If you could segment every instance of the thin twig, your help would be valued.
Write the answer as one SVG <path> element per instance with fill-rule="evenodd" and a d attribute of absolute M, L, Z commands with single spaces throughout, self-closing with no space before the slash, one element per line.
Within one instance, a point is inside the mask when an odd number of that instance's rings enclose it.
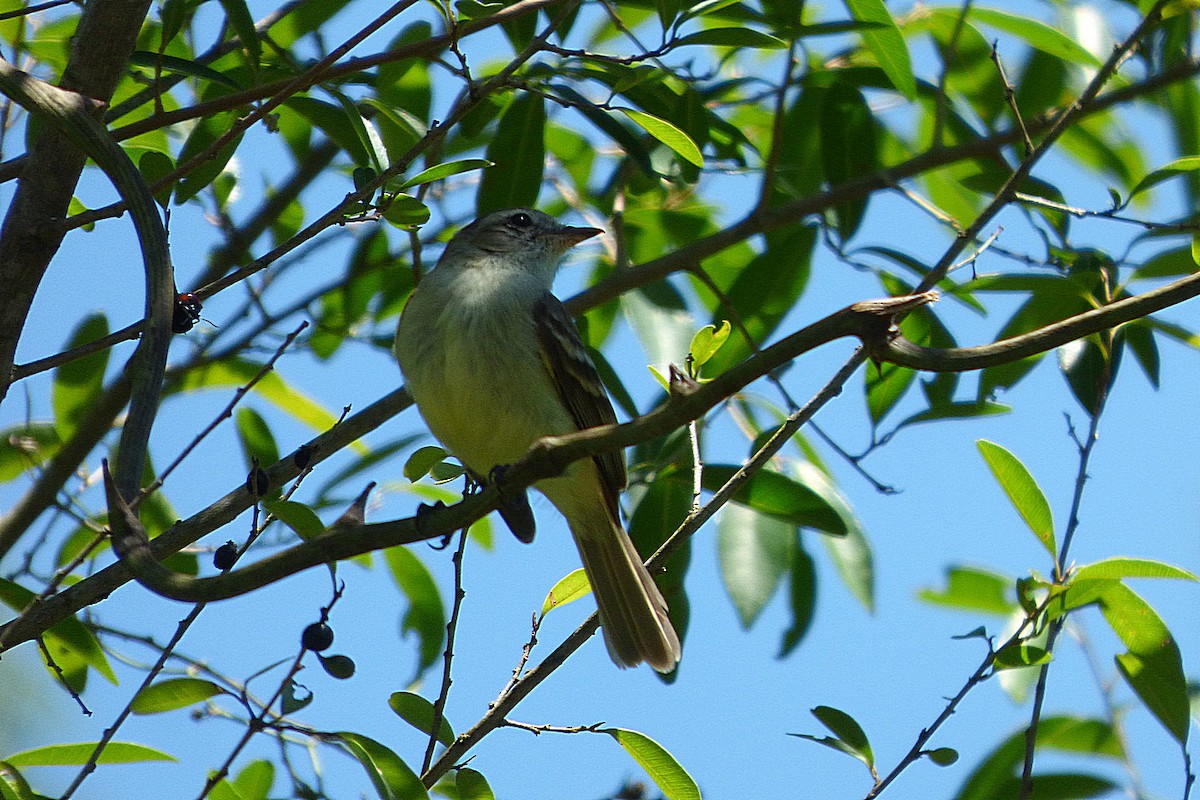
<path fill-rule="evenodd" d="M 451 559 L 454 567 L 454 594 L 451 613 L 446 628 L 447 633 L 446 646 L 443 655 L 443 669 L 441 685 L 438 697 L 433 705 L 433 718 L 430 729 L 430 737 L 423 760 L 422 772 L 426 771 L 432 762 L 444 716 L 452 679 L 451 675 L 457 627 L 465 594 L 463 587 L 463 557 L 468 536 L 467 527 L 460 531 L 460 542 Z"/>
<path fill-rule="evenodd" d="M 1027 128 L 1016 101 L 1016 94 L 1015 89 L 1009 80 L 998 52 L 998 41 L 993 41 L 990 53 L 990 57 L 996 67 L 998 74 L 1003 86 L 1005 100 L 1011 111 L 1021 133 L 1025 149 L 1025 156 L 1028 157 L 1033 153 L 1034 147 Z"/>
<path fill-rule="evenodd" d="M 247 383 L 236 390 L 234 395 L 218 415 L 200 431 L 176 458 L 147 486 L 133 500 L 130 505 L 134 508 L 146 497 L 158 490 L 169 476 L 202 441 L 225 420 L 231 418 L 233 411 L 237 405 L 253 387 L 272 371 L 275 363 L 309 323 L 305 320 L 289 334 L 271 357 Z"/>
<path fill-rule="evenodd" d="M 75 0 L 47 0 L 47 2 L 12 11 L 0 13 L 0 21 L 26 16 L 73 2 Z"/>
<path fill-rule="evenodd" d="M 195 604 L 186 617 L 178 623 L 174 635 L 161 652 L 155 663 L 147 672 L 144 678 L 110 726 L 106 728 L 87 760 L 59 800 L 68 800 L 85 780 L 95 769 L 102 754 L 122 725 L 132 712 L 132 705 L 141 692 L 148 688 L 161 672 L 174 649 L 208 604 L 202 602 Z"/>
<path fill-rule="evenodd" d="M 265 719 L 274 703 L 279 700 L 285 689 L 302 667 L 302 662 L 306 651 L 301 649 L 292 662 L 286 674 L 268 701 L 262 707 L 259 713 L 252 716 L 247 723 L 246 729 L 225 760 L 217 770 L 209 776 L 196 800 L 202 800 L 209 795 L 218 783 L 228 776 L 232 764 L 245 748 L 254 735 L 266 728 Z"/>
<path fill-rule="evenodd" d="M 44 637 L 38 636 L 37 641 L 38 645 L 48 666 L 53 670 L 62 686 L 65 688 L 86 716 L 91 716 L 93 712 L 88 708 L 77 691 L 70 685 L 61 667 L 54 658 L 44 640 Z"/>
<path fill-rule="evenodd" d="M 1079 447 L 1079 458 L 1067 526 L 1054 565 L 1055 583 L 1061 584 L 1065 581 L 1070 545 L 1079 526 L 1079 513 L 1088 476 L 1088 466 L 1098 439 L 1098 426 L 1107 399 L 1112 367 L 1111 358 L 1106 358 L 1102 369 L 1097 377 L 1097 398 L 1095 408 L 1089 409 L 1090 421 L 1087 435 Z M 1040 667 L 1032 703 L 1030 723 L 1026 730 L 1020 794 L 1020 800 L 1029 800 L 1033 790 L 1033 768 L 1039 725 L 1044 704 L 1050 664 L 1046 663 Z M 1048 653 L 1053 653 L 1054 646 L 1066 620 L 1065 615 L 1052 621 L 1048 630 L 1045 648 Z M 1111 347 L 1112 339 L 1111 332 L 1106 338 Z"/>

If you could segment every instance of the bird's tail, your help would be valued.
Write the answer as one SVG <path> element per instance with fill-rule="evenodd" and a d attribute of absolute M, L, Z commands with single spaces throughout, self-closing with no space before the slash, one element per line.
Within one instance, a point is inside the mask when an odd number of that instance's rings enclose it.
<path fill-rule="evenodd" d="M 668 616 L 666 602 L 644 566 L 626 531 L 605 515 L 590 515 L 586 521 L 573 520 L 572 531 L 597 603 L 606 646 L 613 661 L 622 668 L 634 666 L 644 661 L 660 673 L 674 670 L 681 654 L 680 641 Z"/>

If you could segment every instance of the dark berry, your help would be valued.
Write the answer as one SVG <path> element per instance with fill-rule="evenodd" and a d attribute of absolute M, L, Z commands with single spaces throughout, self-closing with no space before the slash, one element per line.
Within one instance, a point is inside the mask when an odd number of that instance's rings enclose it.
<path fill-rule="evenodd" d="M 238 550 L 236 544 L 232 541 L 228 541 L 214 551 L 213 562 L 215 568 L 222 571 L 226 571 L 232 568 L 235 564 L 238 557 Z"/>
<path fill-rule="evenodd" d="M 309 624 L 302 633 L 301 644 L 304 649 L 319 652 L 326 650 L 333 644 L 334 634 L 330 626 L 323 622 Z"/>
<path fill-rule="evenodd" d="M 305 470 L 311 462 L 314 453 L 314 449 L 311 445 L 303 444 L 294 452 L 293 460 L 296 467 L 301 470 Z"/>
<path fill-rule="evenodd" d="M 247 491 L 254 497 L 257 498 L 264 496 L 268 491 L 270 487 L 270 478 L 266 471 L 256 464 L 250 471 L 247 477 L 246 484 Z"/>

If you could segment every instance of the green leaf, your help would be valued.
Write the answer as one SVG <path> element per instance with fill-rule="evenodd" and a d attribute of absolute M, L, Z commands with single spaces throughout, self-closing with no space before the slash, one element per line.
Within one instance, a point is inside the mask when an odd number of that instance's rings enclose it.
<path fill-rule="evenodd" d="M 939 766 L 951 766 L 959 760 L 959 754 L 956 750 L 946 747 L 941 747 L 926 752 L 923 754 Z"/>
<path fill-rule="evenodd" d="M 418 730 L 428 735 L 432 732 L 435 710 L 434 705 L 423 697 L 407 691 L 398 691 L 389 696 L 388 705 L 396 714 Z M 451 726 L 443 714 L 438 728 L 437 739 L 440 743 L 448 747 L 454 742 L 455 735 Z"/>
<path fill-rule="evenodd" d="M 347 108 L 308 96 L 296 95 L 284 102 L 281 107 L 299 114 L 323 132 L 349 155 L 351 159 L 356 165 L 365 166 L 372 162 L 372 156 L 363 138 L 361 117 L 355 109 L 352 115 Z"/>
<path fill-rule="evenodd" d="M 265 419 L 254 409 L 244 406 L 237 409 L 235 419 L 238 436 L 247 469 L 251 468 L 256 463 L 263 465 L 275 464 L 280 458 L 278 448 L 273 435 Z"/>
<path fill-rule="evenodd" d="M 1021 38 L 1032 47 L 1045 53 L 1071 63 L 1089 67 L 1101 67 L 1101 61 L 1088 50 L 1065 33 L 1038 20 L 991 8 L 971 7 L 969 13 L 970 19 L 1001 30 Z"/>
<path fill-rule="evenodd" d="M 1198 265 L 1197 258 L 1200 254 L 1197 250 L 1200 246 L 1200 237 L 1196 237 L 1191 246 L 1183 246 L 1161 252 L 1145 260 L 1129 277 L 1130 284 L 1136 280 L 1165 278 L 1166 277 L 1180 277 L 1190 274 L 1195 271 Z"/>
<path fill-rule="evenodd" d="M 128 60 L 129 64 L 167 72 L 171 72 L 198 78 L 205 81 L 222 85 L 237 91 L 245 88 L 227 75 L 195 61 L 154 52 L 137 50 L 131 53 Z"/>
<path fill-rule="evenodd" d="M 1101 599 L 1101 609 L 1111 628 L 1130 651 L 1116 656 L 1117 665 L 1123 676 L 1144 704 L 1182 746 L 1186 746 L 1189 728 L 1189 701 L 1181 654 L 1176 642 L 1163 621 L 1148 603 L 1127 587 L 1118 583 L 1109 587 Z"/>
<path fill-rule="evenodd" d="M 82 692 L 86 684 L 87 668 L 92 668 L 114 685 L 118 683 L 116 675 L 94 634 L 77 617 L 70 615 L 57 623 L 43 634 L 44 643 L 62 674 L 46 665 L 56 680 L 64 681 L 68 687 L 77 692 Z M 28 589 L 14 582 L 0 578 L 0 601 L 19 613 L 24 611 L 34 602 L 36 595 Z"/>
<path fill-rule="evenodd" d="M 278 373 L 271 371 L 261 378 L 252 391 L 267 400 L 292 418 L 321 433 L 337 424 L 337 418 L 307 396 L 290 386 Z M 203 388 L 238 387 L 245 385 L 262 370 L 262 366 L 248 361 L 234 359 L 215 362 L 187 371 L 180 380 L 179 391 L 185 392 Z M 369 451 L 361 442 L 357 441 L 350 446 L 362 456 Z"/>
<path fill-rule="evenodd" d="M 584 570 L 580 568 L 573 571 L 558 581 L 547 594 L 539 615 L 543 617 L 551 610 L 560 607 L 586 596 L 591 593 L 591 587 Z"/>
<path fill-rule="evenodd" d="M 1067 753 L 1084 754 L 1112 759 L 1114 766 L 1124 758 L 1124 752 L 1117 735 L 1107 722 L 1083 718 L 1050 716 L 1041 720 L 1038 729 L 1036 745 L 1039 750 L 1049 749 Z M 1019 770 L 1025 758 L 1025 732 L 1023 726 L 988 755 L 964 783 L 955 800 L 994 800 L 1000 797 L 1016 797 L 1017 793 L 1013 781 L 1019 781 Z M 1051 797 L 1078 796 L 1074 795 L 1051 794 L 1045 796 Z"/>
<path fill-rule="evenodd" d="M 848 714 L 838 709 L 827 706 L 819 706 L 812 709 L 811 713 L 840 740 L 860 754 L 860 758 L 869 766 L 873 766 L 874 762 L 873 752 L 867 737 L 859 724 Z"/>
<path fill-rule="evenodd" d="M 749 629 L 776 591 L 782 578 L 792 565 L 797 537 L 796 527 L 779 519 L 761 514 L 745 506 L 730 504 L 722 510 L 718 530 L 718 557 L 724 586 L 737 611 L 742 628 Z"/>
<path fill-rule="evenodd" d="M 482 3 L 475 0 L 456 0 L 455 4 L 455 8 L 461 16 L 471 20 L 478 19 L 490 16 L 506 6 L 502 3 Z"/>
<path fill-rule="evenodd" d="M 403 471 L 405 477 L 414 482 L 428 474 L 435 465 L 445 460 L 449 456 L 444 449 L 435 445 L 430 445 L 419 448 L 411 454 L 405 463 Z"/>
<path fill-rule="evenodd" d="M 325 532 L 325 525 L 311 508 L 300 502 L 280 499 L 263 503 L 267 510 L 291 529 L 303 540 L 309 540 Z"/>
<path fill-rule="evenodd" d="M 790 625 L 784 632 L 781 638 L 780 649 L 777 657 L 782 658 L 790 654 L 800 642 L 811 626 L 816 606 L 817 586 L 817 575 L 814 561 L 810 554 L 804 549 L 802 541 L 797 538 L 789 579 L 789 603 L 792 620 Z"/>
<path fill-rule="evenodd" d="M 624 108 L 618 108 L 621 112 L 655 139 L 668 147 L 687 161 L 698 167 L 703 167 L 704 163 L 703 155 L 692 139 L 684 132 L 671 123 L 645 112 Z"/>
<path fill-rule="evenodd" d="M 428 800 L 429 795 L 419 778 L 397 754 L 382 744 L 366 736 L 351 732 L 340 732 L 335 734 L 364 768 L 376 791 L 380 800 Z"/>
<path fill-rule="evenodd" d="M 911 59 L 903 36 L 887 8 L 883 0 L 843 0 L 846 7 L 855 20 L 868 24 L 860 32 L 865 44 L 878 61 L 880 67 L 898 91 L 910 100 L 916 98 L 916 83 L 912 68 Z"/>
<path fill-rule="evenodd" d="M 486 150 L 486 159 L 494 165 L 483 172 L 476 198 L 476 215 L 509 208 L 536 206 L 544 175 L 546 113 L 542 97 L 533 93 L 523 93 L 518 96 L 501 116 L 496 130 Z"/>
<path fill-rule="evenodd" d="M 467 767 L 461 767 L 456 771 L 455 783 L 458 794 L 458 800 L 495 800 L 495 796 L 485 777 L 479 772 Z"/>
<path fill-rule="evenodd" d="M 872 549 L 864 531 L 852 508 L 825 472 L 810 462 L 801 462 L 794 465 L 793 469 L 803 484 L 818 493 L 839 518 L 841 526 L 847 533 L 843 536 L 822 536 L 821 541 L 832 558 L 840 578 L 868 612 L 874 611 L 874 578 Z"/>
<path fill-rule="evenodd" d="M 1028 470 L 1018 458 L 1000 445 L 982 439 L 977 441 L 977 446 L 996 479 L 1022 518 L 1053 558 L 1058 557 L 1051 510 L 1044 494 Z"/>
<path fill-rule="evenodd" d="M 55 424 L 59 439 L 65 441 L 71 437 L 93 406 L 103 390 L 103 381 L 110 350 L 103 350 L 65 363 L 55 369 L 52 390 L 52 405 L 54 412 Z M 110 332 L 104 313 L 96 313 L 85 318 L 74 331 L 65 346 L 67 350 L 98 340 Z"/>
<path fill-rule="evenodd" d="M 818 230 L 815 225 L 792 226 L 765 234 L 765 244 L 761 253 L 752 257 L 748 263 L 740 262 L 736 277 L 725 291 L 725 300 L 714 306 L 714 315 L 723 319 L 732 313 L 726 309 L 726 301 L 739 315 L 741 324 L 754 342 L 765 342 L 769 340 L 783 318 L 793 307 L 803 293 L 810 275 L 811 262 Z M 746 359 L 754 350 L 744 336 L 731 336 L 708 363 L 706 372 L 710 375 L 720 374 Z M 779 180 L 786 180 L 782 171 Z"/>
<path fill-rule="evenodd" d="M 700 800 L 701 796 L 699 788 L 691 776 L 668 751 L 652 739 L 638 732 L 626 729 L 610 728 L 602 731 L 612 737 L 645 771 L 658 788 L 668 800 Z"/>
<path fill-rule="evenodd" d="M 674 46 L 678 47 L 692 45 L 747 47 L 759 49 L 780 49 L 788 47 L 786 42 L 774 36 L 751 28 L 731 27 L 711 28 L 686 35 L 674 41 Z"/>
<path fill-rule="evenodd" d="M 393 163 L 408 154 L 409 150 L 427 133 L 427 128 L 421 120 L 374 97 L 367 97 L 360 100 L 361 105 L 375 109 L 376 113 L 370 120 L 377 126 L 387 152 L 389 163 Z M 386 91 L 381 87 L 380 92 Z"/>
<path fill-rule="evenodd" d="M 381 203 L 383 218 L 392 225 L 402 229 L 410 229 L 417 228 L 425 224 L 430 219 L 431 213 L 428 207 L 418 199 L 405 194 L 388 195 L 386 203 Z"/>
<path fill-rule="evenodd" d="M 230 26 L 236 33 L 247 55 L 247 61 L 252 71 L 256 71 L 260 63 L 261 45 L 255 25 L 245 0 L 220 0 Z"/>
<path fill-rule="evenodd" d="M 138 168 L 148 186 L 153 186 L 175 169 L 175 163 L 168 155 L 154 150 L 147 150 L 140 155 L 137 160 Z M 173 187 L 169 182 L 164 188 L 157 190 L 154 194 L 154 198 L 163 209 L 167 208 Z"/>
<path fill-rule="evenodd" d="M 7 762 L 17 767 L 38 766 L 81 766 L 87 763 L 96 747 L 96 741 L 83 743 L 50 745 L 20 752 L 6 758 Z M 161 761 L 178 761 L 175 757 L 161 751 L 141 745 L 127 742 L 108 742 L 96 763 L 101 764 L 122 764 Z"/>
<path fill-rule="evenodd" d="M 327 674 L 336 679 L 341 680 L 346 680 L 350 678 L 355 674 L 356 668 L 355 662 L 347 656 L 343 655 L 332 655 L 328 656 L 317 653 L 317 657 L 322 668 Z"/>
<path fill-rule="evenodd" d="M 1130 198 L 1148 189 L 1161 182 L 1177 175 L 1189 173 L 1200 170 L 1200 155 L 1195 155 L 1178 158 L 1144 176 L 1134 187 L 1130 193 Z"/>
<path fill-rule="evenodd" d="M 234 792 L 233 800 L 267 800 L 274 782 L 274 765 L 267 759 L 256 760 L 245 766 L 229 784 Z"/>
<path fill-rule="evenodd" d="M 997 669 L 1014 669 L 1047 664 L 1052 660 L 1052 655 L 1044 649 L 1039 647 L 1017 643 L 1013 643 L 997 651 L 994 662 Z"/>
<path fill-rule="evenodd" d="M 1076 568 L 1073 580 L 1139 578 L 1168 578 L 1198 581 L 1200 577 L 1189 571 L 1164 562 L 1146 559 L 1121 557 L 1106 559 Z"/>
<path fill-rule="evenodd" d="M 872 750 L 865 734 L 854 719 L 840 710 L 826 706 L 819 706 L 811 710 L 812 714 L 836 735 L 832 737 L 819 737 L 808 734 L 789 733 L 788 735 L 814 742 L 846 754 L 860 761 L 869 768 L 873 768 L 874 758 Z"/>
<path fill-rule="evenodd" d="M 398 189 L 402 190 L 444 179 L 451 176 L 478 169 L 485 169 L 494 165 L 486 159 L 473 158 L 439 164 L 424 170 L 403 182 Z"/>
<path fill-rule="evenodd" d="M 183 177 L 175 187 L 175 205 L 181 205 L 210 185 L 220 175 L 235 153 L 244 135 L 239 133 L 219 148 L 215 154 Z M 199 118 L 189 134 L 177 158 L 177 164 L 182 166 L 207 149 L 235 125 L 239 116 L 234 112 L 222 112 Z"/>
<path fill-rule="evenodd" d="M 386 149 L 377 129 L 367 123 L 355 102 L 341 92 L 330 90 L 327 86 L 327 90 L 337 100 L 367 156 L 367 162 L 356 162 L 360 168 L 374 168 L 376 174 L 386 168 L 389 163 Z M 367 180 L 362 184 L 365 185 L 371 181 Z M 356 191 L 360 188 L 356 182 Z"/>
<path fill-rule="evenodd" d="M 944 590 L 923 589 L 918 592 L 918 597 L 925 602 L 970 611 L 977 611 L 1007 616 L 1013 612 L 1016 605 L 1010 598 L 1011 580 L 1003 575 L 972 567 L 952 566 L 947 568 L 947 584 Z"/>
<path fill-rule="evenodd" d="M 132 700 L 130 706 L 132 713 L 140 715 L 156 714 L 192 705 L 225 692 L 222 688 L 210 680 L 185 677 L 160 681 L 144 688 Z"/>
<path fill-rule="evenodd" d="M 383 551 L 394 580 L 409 601 L 409 607 L 404 616 L 401 627 L 402 636 L 411 631 L 418 635 L 418 660 L 414 678 L 436 661 L 441 653 L 445 633 L 446 619 L 443 602 L 433 578 L 425 564 L 404 546 L 396 546 Z"/>
<path fill-rule="evenodd" d="M 714 325 L 707 325 L 699 330 L 693 337 L 689 349 L 689 354 L 697 371 L 717 353 L 729 337 L 731 330 L 731 326 L 728 320 L 723 320 L 719 328 Z"/>
<path fill-rule="evenodd" d="M 828 89 L 820 113 L 820 136 L 822 165 L 829 184 L 835 186 L 855 179 L 878 169 L 878 125 L 861 91 L 847 81 L 839 80 Z M 861 224 L 867 204 L 866 198 L 834 206 L 838 233 L 843 241 L 850 239 Z"/>
<path fill-rule="evenodd" d="M 846 524 L 827 498 L 803 483 L 777 472 L 764 469 L 753 475 L 734 495 L 734 501 L 757 511 L 793 525 L 812 528 L 834 536 L 844 536 L 848 531 Z M 716 464 L 703 467 L 702 486 L 709 491 L 716 491 L 729 480 L 739 468 L 734 466 Z"/>
<path fill-rule="evenodd" d="M 5 761 L 0 760 L 0 800 L 42 800 L 43 796 L 35 794 L 28 782 L 13 765 Z"/>

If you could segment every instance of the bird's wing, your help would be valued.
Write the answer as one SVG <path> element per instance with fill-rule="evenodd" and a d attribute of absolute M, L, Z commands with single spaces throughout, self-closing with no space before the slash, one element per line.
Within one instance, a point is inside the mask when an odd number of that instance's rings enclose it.
<path fill-rule="evenodd" d="M 533 315 L 543 361 L 557 388 L 561 399 L 579 428 L 583 429 L 617 422 L 615 412 L 600 378 L 571 319 L 560 301 L 547 291 L 536 304 Z M 617 520 L 617 500 L 627 481 L 624 453 L 618 450 L 607 452 L 595 457 L 608 503 Z"/>

